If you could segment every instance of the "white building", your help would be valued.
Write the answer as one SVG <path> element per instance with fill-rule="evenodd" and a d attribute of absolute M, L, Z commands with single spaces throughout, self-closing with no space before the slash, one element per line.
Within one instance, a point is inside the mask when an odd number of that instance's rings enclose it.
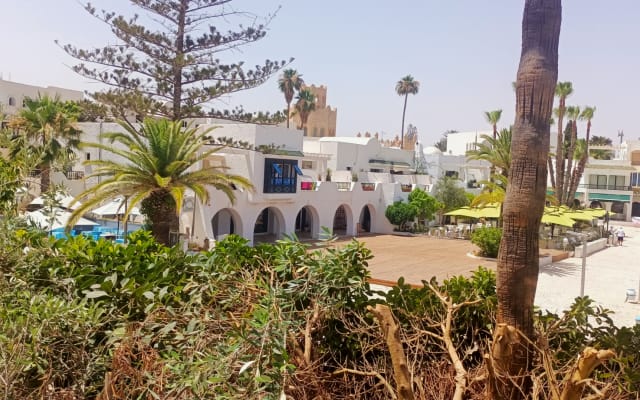
<path fill-rule="evenodd" d="M 10 115 L 17 113 L 23 106 L 24 98 L 36 98 L 40 95 L 47 95 L 53 98 L 57 96 L 63 101 L 81 101 L 84 97 L 83 92 L 74 90 L 50 86 L 42 87 L 13 82 L 0 79 L 0 109 L 5 113 Z"/>

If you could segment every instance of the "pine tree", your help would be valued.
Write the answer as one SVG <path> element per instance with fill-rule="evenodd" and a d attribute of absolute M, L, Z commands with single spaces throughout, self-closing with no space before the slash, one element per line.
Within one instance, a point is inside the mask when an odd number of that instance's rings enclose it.
<path fill-rule="evenodd" d="M 174 120 L 207 115 L 225 119 L 250 120 L 254 117 L 239 108 L 232 110 L 215 110 L 208 107 L 211 101 L 235 92 L 259 86 L 290 61 L 265 61 L 263 65 L 247 68 L 242 61 L 225 63 L 219 56 L 259 40 L 266 36 L 266 27 L 274 16 L 268 16 L 263 23 L 258 23 L 255 15 L 237 10 L 231 4 L 233 0 L 129 0 L 141 13 L 128 17 L 104 10 L 99 11 L 90 3 L 84 7 L 90 14 L 108 25 L 118 41 L 115 45 L 86 50 L 67 44 L 61 47 L 70 55 L 81 62 L 72 68 L 81 75 L 106 85 L 107 90 L 93 94 L 96 100 L 109 106 L 113 115 L 122 118 L 134 115 L 139 119 L 148 115 L 161 116 Z M 279 110 L 275 116 L 283 120 L 285 116 Z"/>

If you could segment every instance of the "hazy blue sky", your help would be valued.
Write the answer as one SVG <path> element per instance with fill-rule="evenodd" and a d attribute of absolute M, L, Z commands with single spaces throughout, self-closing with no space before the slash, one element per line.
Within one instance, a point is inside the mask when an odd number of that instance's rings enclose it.
<path fill-rule="evenodd" d="M 328 86 L 327 102 L 338 109 L 338 136 L 351 136 L 359 132 L 383 132 L 386 139 L 400 132 L 402 99 L 395 94 L 395 83 L 404 75 L 411 74 L 421 83 L 420 92 L 409 98 L 406 122 L 415 124 L 424 143 L 433 144 L 447 128 L 461 131 L 490 129 L 484 120 L 483 110 L 504 109 L 501 125 L 506 127 L 513 122 L 514 96 L 511 83 L 515 78 L 520 53 L 521 19 L 524 1 L 508 0 L 398 0 L 394 1 L 336 0 L 315 1 L 301 0 L 236 0 L 235 7 L 263 15 L 282 7 L 270 25 L 267 37 L 237 52 L 221 54 L 222 59 L 231 61 L 244 60 L 251 65 L 266 59 L 296 58 L 291 66 L 299 71 L 307 82 Z M 597 106 L 592 133 L 616 138 L 617 130 L 623 129 L 627 138 L 638 139 L 640 122 L 635 102 L 639 93 L 640 54 L 638 50 L 640 2 L 636 0 L 565 0 L 560 45 L 559 79 L 573 81 L 574 91 L 567 104 Z M 92 91 L 99 87 L 69 70 L 74 61 L 53 43 L 55 39 L 87 48 L 114 42 L 105 26 L 85 12 L 77 0 L 14 0 L 3 2 L 0 14 L 0 71 L 5 79 L 39 85 L 52 85 Z M 283 109 L 284 101 L 275 76 L 262 87 L 224 99 L 216 107 L 241 104 L 250 111 Z M 114 4 L 125 11 L 129 6 L 126 0 L 94 0 L 98 8 Z"/>

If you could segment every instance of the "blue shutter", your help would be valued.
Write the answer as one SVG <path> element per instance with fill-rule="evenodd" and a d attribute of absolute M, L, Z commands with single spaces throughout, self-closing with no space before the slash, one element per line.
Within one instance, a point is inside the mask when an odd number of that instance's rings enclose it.
<path fill-rule="evenodd" d="M 297 164 L 294 164 L 294 168 L 297 174 L 301 176 L 303 175 L 303 173 L 300 168 L 299 168 Z"/>

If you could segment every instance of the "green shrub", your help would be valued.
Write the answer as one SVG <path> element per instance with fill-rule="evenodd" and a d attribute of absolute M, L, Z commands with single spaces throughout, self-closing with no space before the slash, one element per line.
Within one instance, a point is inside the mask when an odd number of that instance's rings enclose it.
<path fill-rule="evenodd" d="M 499 228 L 488 227 L 486 228 L 479 228 L 472 232 L 471 237 L 471 242 L 480 248 L 482 256 L 494 258 L 497 257 L 502 235 L 502 230 Z"/>
<path fill-rule="evenodd" d="M 385 210 L 385 215 L 391 224 L 396 225 L 400 231 L 405 231 L 407 223 L 412 221 L 417 217 L 418 210 L 413 204 L 407 203 L 400 201 L 396 201 Z"/>

